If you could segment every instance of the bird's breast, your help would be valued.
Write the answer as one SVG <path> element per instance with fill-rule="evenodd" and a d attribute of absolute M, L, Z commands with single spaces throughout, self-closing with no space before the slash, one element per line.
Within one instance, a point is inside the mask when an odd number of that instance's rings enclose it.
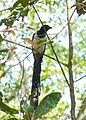
<path fill-rule="evenodd" d="M 45 43 L 47 39 L 46 37 L 40 38 L 36 36 L 34 38 L 34 43 L 35 41 L 37 45 L 36 46 L 34 49 L 34 53 L 43 53 L 43 52 L 45 48 Z"/>

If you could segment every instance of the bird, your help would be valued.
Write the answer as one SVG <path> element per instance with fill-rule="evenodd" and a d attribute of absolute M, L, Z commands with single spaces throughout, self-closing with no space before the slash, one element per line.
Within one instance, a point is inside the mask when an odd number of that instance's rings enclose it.
<path fill-rule="evenodd" d="M 43 57 L 45 50 L 46 44 L 43 42 L 46 42 L 47 38 L 47 31 L 52 28 L 53 27 L 51 27 L 48 25 L 42 25 L 40 29 L 33 34 L 32 40 L 37 43 L 37 46 L 36 47 L 32 47 L 32 51 L 34 60 L 33 71 L 32 82 L 32 86 L 31 91 L 32 97 L 30 102 L 32 106 L 33 104 L 34 108 L 35 109 L 36 109 L 38 105 L 38 98 L 40 95 L 41 90 L 40 81 L 41 67 L 41 65 Z"/>

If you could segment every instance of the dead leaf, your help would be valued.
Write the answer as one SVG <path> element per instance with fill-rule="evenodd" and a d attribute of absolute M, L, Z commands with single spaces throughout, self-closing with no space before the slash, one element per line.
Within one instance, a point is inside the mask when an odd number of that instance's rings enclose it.
<path fill-rule="evenodd" d="M 35 29 L 29 26 L 25 27 L 27 28 L 35 31 Z"/>
<path fill-rule="evenodd" d="M 12 51 L 18 48 L 15 46 L 12 47 L 8 49 L 11 50 L 12 50 Z"/>
<path fill-rule="evenodd" d="M 0 30 L 0 32 L 8 32 L 14 35 L 15 35 L 15 32 L 13 30 L 7 29 L 3 29 L 5 30 Z"/>
<path fill-rule="evenodd" d="M 24 41 L 30 44 L 35 48 L 38 46 L 37 43 L 38 42 L 33 41 L 29 38 L 22 38 Z"/>

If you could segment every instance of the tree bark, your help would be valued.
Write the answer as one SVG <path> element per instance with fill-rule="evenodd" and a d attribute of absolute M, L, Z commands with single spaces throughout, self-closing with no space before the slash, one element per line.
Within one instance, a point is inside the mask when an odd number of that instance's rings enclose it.
<path fill-rule="evenodd" d="M 73 56 L 73 47 L 72 34 L 71 25 L 71 21 L 70 17 L 71 19 L 70 12 L 70 0 L 68 0 L 66 1 L 67 7 L 67 14 L 68 28 L 69 42 L 69 63 L 68 64 L 69 74 L 70 88 L 69 87 L 70 91 L 71 107 L 71 112 L 70 110 L 71 114 L 71 120 L 75 120 L 76 119 L 75 116 L 75 100 L 74 87 L 73 73 L 72 66 L 74 65 L 72 64 Z"/>

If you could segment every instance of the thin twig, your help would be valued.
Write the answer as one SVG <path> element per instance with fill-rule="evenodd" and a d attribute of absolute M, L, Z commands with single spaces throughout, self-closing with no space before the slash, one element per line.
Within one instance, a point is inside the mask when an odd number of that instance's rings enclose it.
<path fill-rule="evenodd" d="M 1 10 L 0 11 L 1 12 L 12 9 L 12 7 L 11 7 Z"/>
<path fill-rule="evenodd" d="M 22 89 L 22 86 L 24 78 L 24 60 L 21 62 L 23 62 L 22 69 L 22 76 L 20 84 L 20 88 Z"/>
<path fill-rule="evenodd" d="M 18 65 L 26 59 L 32 52 L 30 52 L 29 55 L 28 55 L 22 60 L 16 64 L 7 69 L 6 71 L 10 71 L 8 70 L 11 69 L 13 67 L 14 67 Z"/>
<path fill-rule="evenodd" d="M 72 16 L 73 16 L 76 9 L 77 8 L 75 8 L 71 15 L 70 19 L 66 24 L 65 26 L 64 24 L 64 26 L 55 36 L 50 39 L 52 40 L 53 39 L 65 29 L 69 22 L 72 18 Z"/>
<path fill-rule="evenodd" d="M 57 38 L 58 34 L 60 34 L 65 28 L 68 24 L 68 22 L 57 34 L 53 37 L 50 39 L 53 40 L 56 36 Z"/>
<path fill-rule="evenodd" d="M 45 56 L 55 61 L 58 61 L 53 57 L 49 56 L 46 54 L 44 54 Z M 62 64 L 67 67 L 68 67 L 68 64 L 61 62 L 60 63 Z"/>
<path fill-rule="evenodd" d="M 64 77 L 68 86 L 70 87 L 70 85 L 67 79 L 64 71 L 59 60 L 59 58 L 58 58 L 56 53 L 52 44 L 51 43 L 51 47 L 54 54 L 58 63 L 60 67 Z"/>
<path fill-rule="evenodd" d="M 86 75 L 85 75 L 80 78 L 74 81 L 74 82 L 78 82 L 79 81 L 85 77 L 86 77 Z"/>
<path fill-rule="evenodd" d="M 5 38 L 3 41 L 11 43 L 22 47 L 32 50 L 31 48 L 20 44 L 9 40 L 5 40 Z"/>

